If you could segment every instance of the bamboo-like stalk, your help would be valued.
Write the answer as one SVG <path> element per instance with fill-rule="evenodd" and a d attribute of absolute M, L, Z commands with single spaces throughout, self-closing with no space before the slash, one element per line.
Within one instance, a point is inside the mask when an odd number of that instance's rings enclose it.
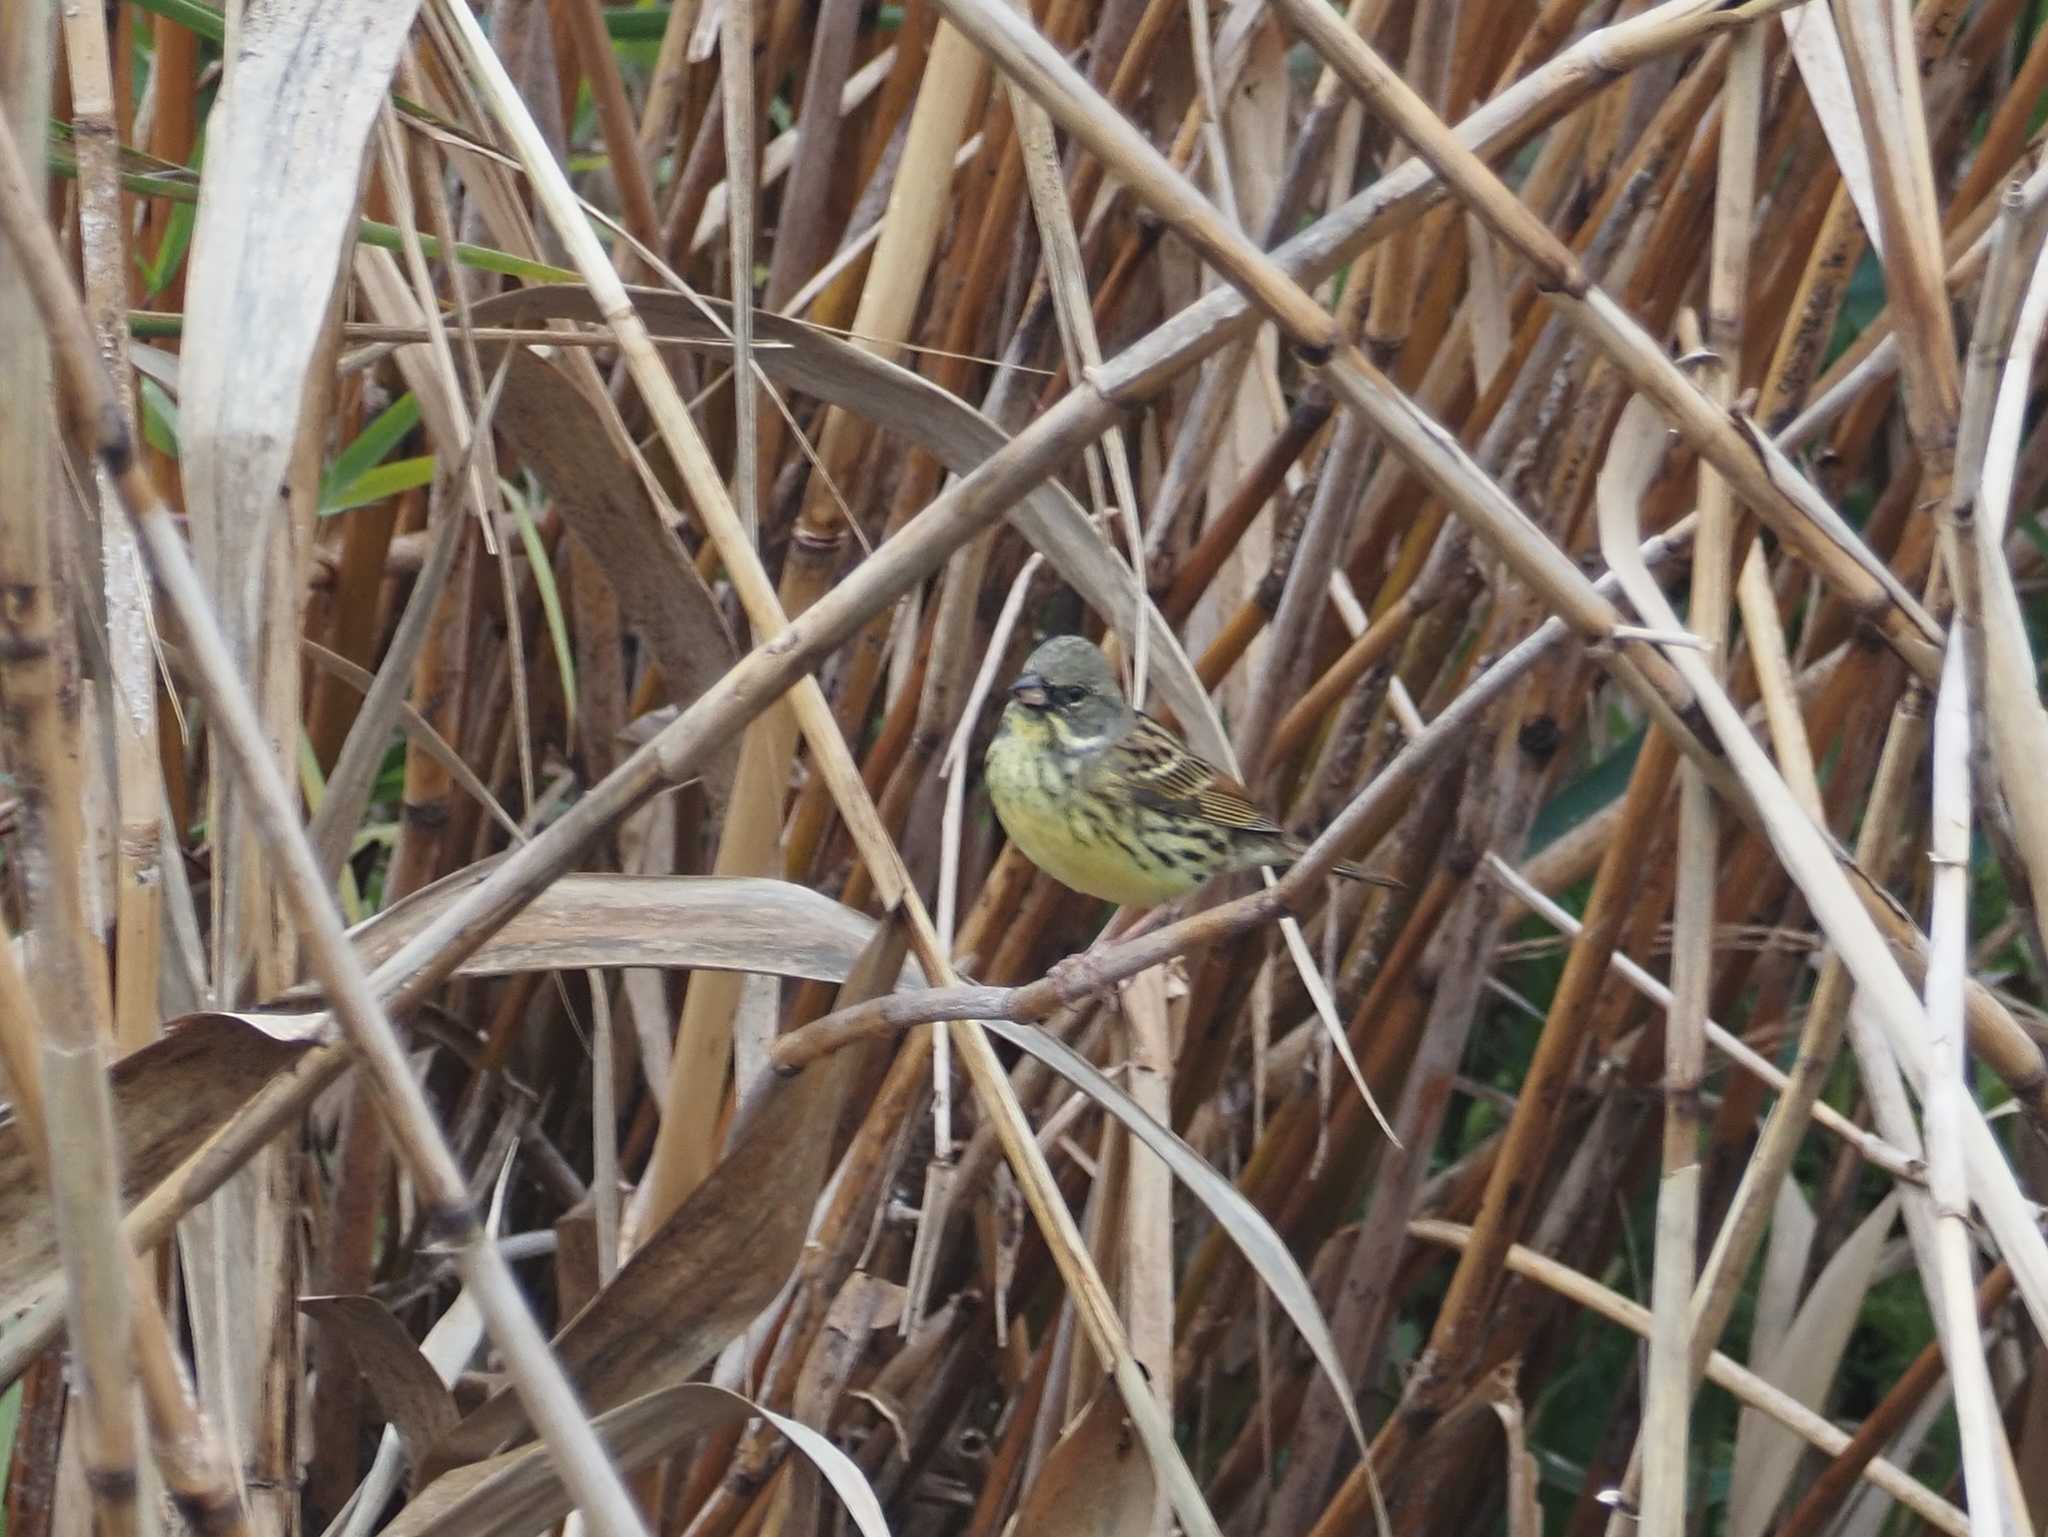
<path fill-rule="evenodd" d="M 1991 376 L 1997 379 L 1994 400 L 1970 422 L 1983 421 L 1981 441 L 1973 431 L 1963 447 L 1973 458 L 1981 451 L 1981 475 L 1972 497 L 1966 486 L 1954 510 L 1958 529 L 1959 599 L 1975 599 L 1974 634 L 1982 634 L 1972 657 L 1974 696 L 1981 700 L 1989 743 L 2027 876 L 2036 894 L 2048 886 L 2048 798 L 2033 767 L 2048 747 L 2048 717 L 2029 681 L 2034 675 L 2033 657 L 2011 571 L 2002 555 L 2034 353 L 2048 324 L 2048 243 L 2041 243 L 2007 342 L 2000 322 L 2027 245 L 2041 242 L 2048 231 L 2048 173 L 2038 172 L 2005 203 L 1995 241 L 1998 260 L 1986 279 L 1981 328 L 1990 334 L 1973 337 L 1972 382 L 1985 381 L 1969 403 L 1979 407 Z M 2036 895 L 2034 918 L 2048 944 L 2048 910 Z"/>
<path fill-rule="evenodd" d="M 1932 743 L 1932 911 L 1926 988 L 1929 1064 L 1925 1093 L 1929 1186 L 1937 1210 L 1936 1241 L 1940 1275 L 1941 1337 L 1954 1391 L 1965 1488 L 1975 1528 L 1989 1532 L 2032 1529 L 2011 1461 L 1977 1322 L 1963 1129 L 1969 1101 L 1964 1060 L 1963 984 L 1966 961 L 1970 830 L 1968 669 L 1959 646 L 1948 656 L 1935 706 Z"/>
<path fill-rule="evenodd" d="M 1652 1299 L 1653 1323 L 1645 1388 L 1640 1529 L 1657 1537 L 1678 1537 L 1685 1531 L 1690 1475 L 1690 1417 L 1693 1383 L 1690 1325 L 1701 1195 L 1701 1094 L 1712 965 L 1720 833 L 1719 813 L 1705 778 L 1689 763 L 1679 773 L 1678 861 L 1673 913 L 1672 1006 L 1666 1020 L 1662 1168 L 1658 1198 Z M 1707 393 L 1725 410 L 1742 378 L 1742 308 L 1747 297 L 1765 55 L 1761 22 L 1733 40 L 1723 98 L 1705 346 L 1714 357 L 1707 370 Z M 1736 518 L 1730 484 L 1715 469 L 1702 465 L 1688 619 L 1710 670 L 1724 672 Z"/>
<path fill-rule="evenodd" d="M 137 1531 L 138 1475 L 127 1271 L 119 1230 L 120 1178 L 105 1054 L 114 1027 L 103 955 L 88 916 L 76 690 L 67 674 L 76 664 L 70 646 L 76 599 L 53 525 L 61 447 L 50 433 L 51 347 L 36 323 L 38 275 L 24 259 L 0 269 L 0 392 L 6 399 L 0 445 L 15 483 L 0 504 L 0 637 L 0 735 L 21 807 L 23 868 L 17 889 L 33 931 L 33 1009 L 42 1026 L 36 1079 L 55 1115 L 43 1118 L 54 1222 L 63 1264 L 65 1307 L 76 1359 L 77 1437 L 96 1527 L 116 1536 Z M 47 7 L 30 5 L 0 25 L 0 141 L 11 153 L 17 131 L 39 145 L 44 139 L 53 16 Z M 0 192 L 16 218 L 33 221 L 57 259 L 16 154 L 12 182 Z M 76 317 L 81 337 L 89 337 L 82 309 Z M 0 948 L 13 940 L 0 928 Z"/>
<path fill-rule="evenodd" d="M 110 712 L 120 821 L 115 846 L 115 1037 L 126 1050 L 144 1044 L 154 1033 L 162 938 L 159 793 L 156 754 L 155 660 L 150 647 L 150 615 L 140 555 L 111 490 L 96 470 L 109 677 L 115 706 Z M 101 352 L 113 374 L 116 397 L 127 410 L 134 386 L 125 348 L 127 250 L 114 161 L 118 138 L 105 14 L 88 7 L 62 12 L 79 160 L 81 265 Z"/>

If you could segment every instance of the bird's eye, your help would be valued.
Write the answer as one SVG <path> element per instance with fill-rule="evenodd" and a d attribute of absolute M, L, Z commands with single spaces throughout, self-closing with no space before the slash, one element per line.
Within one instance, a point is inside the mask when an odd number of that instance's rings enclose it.
<path fill-rule="evenodd" d="M 1080 703 L 1086 696 L 1086 689 L 1077 685 L 1063 685 L 1054 687 L 1049 691 L 1054 704 L 1060 706 L 1069 706 Z"/>

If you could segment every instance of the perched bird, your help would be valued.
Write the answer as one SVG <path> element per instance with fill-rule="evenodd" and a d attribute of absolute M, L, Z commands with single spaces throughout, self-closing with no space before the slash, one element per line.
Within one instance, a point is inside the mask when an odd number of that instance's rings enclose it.
<path fill-rule="evenodd" d="M 1118 904 L 1151 906 L 1176 900 L 1224 872 L 1291 863 L 1305 847 L 1259 810 L 1243 786 L 1191 752 L 1173 732 L 1125 701 L 1107 657 L 1086 639 L 1073 635 L 1050 638 L 1033 652 L 1015 682 L 986 758 L 986 780 L 995 811 L 1008 836 L 1039 867 L 1073 890 Z M 1340 863 L 1337 874 L 1386 886 L 1399 884 Z"/>

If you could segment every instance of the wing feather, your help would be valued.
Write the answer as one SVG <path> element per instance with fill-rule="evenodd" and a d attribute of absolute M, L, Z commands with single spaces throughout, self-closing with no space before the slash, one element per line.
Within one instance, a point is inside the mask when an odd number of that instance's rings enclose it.
<path fill-rule="evenodd" d="M 1181 746 L 1161 724 L 1140 712 L 1135 727 L 1123 738 L 1119 770 L 1134 800 L 1157 809 L 1194 816 L 1217 826 L 1255 835 L 1282 836 L 1282 830 L 1257 806 L 1244 786 Z"/>

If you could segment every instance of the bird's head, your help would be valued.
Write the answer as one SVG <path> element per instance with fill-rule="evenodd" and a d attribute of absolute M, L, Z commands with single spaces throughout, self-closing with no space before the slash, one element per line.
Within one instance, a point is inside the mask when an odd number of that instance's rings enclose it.
<path fill-rule="evenodd" d="M 1120 736 L 1130 723 L 1130 712 L 1109 661 L 1097 647 L 1078 635 L 1054 637 L 1040 645 L 1029 657 L 1022 672 L 1009 687 L 1010 702 L 1005 711 L 1006 722 L 1014 729 L 1041 731 L 1071 750 L 1102 746 Z"/>

